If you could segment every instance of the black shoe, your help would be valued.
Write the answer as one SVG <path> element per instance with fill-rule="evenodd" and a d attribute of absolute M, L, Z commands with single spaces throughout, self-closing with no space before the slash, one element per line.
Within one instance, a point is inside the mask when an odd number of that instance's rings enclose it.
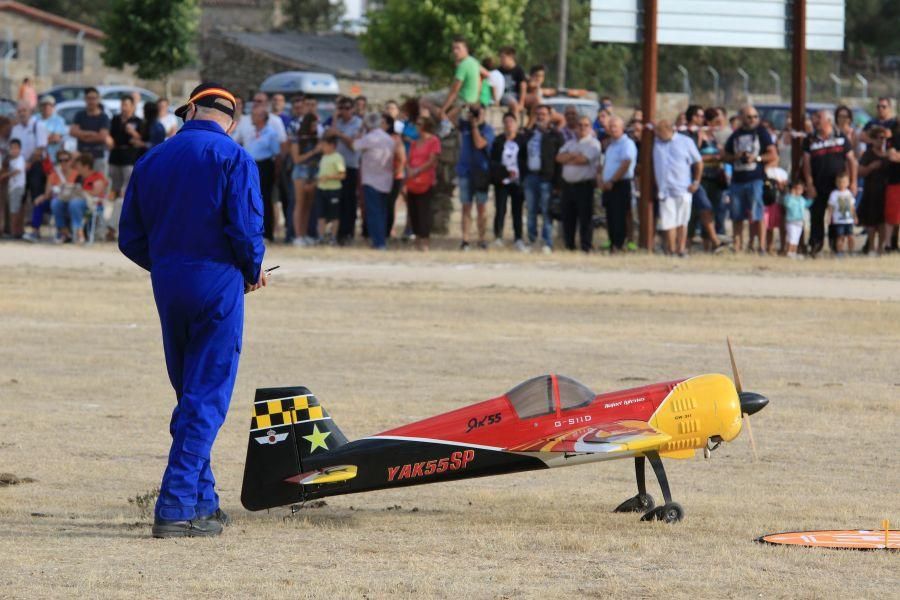
<path fill-rule="evenodd" d="M 152 529 L 152 537 L 157 538 L 203 537 L 212 537 L 221 535 L 223 528 L 222 523 L 215 519 L 207 518 L 208 519 L 183 520 L 185 521 L 171 520 L 155 519 Z"/>
<path fill-rule="evenodd" d="M 199 520 L 214 520 L 219 522 L 223 527 L 231 525 L 231 520 L 229 516 L 221 509 L 217 509 L 214 513 L 203 517 L 198 517 Z"/>

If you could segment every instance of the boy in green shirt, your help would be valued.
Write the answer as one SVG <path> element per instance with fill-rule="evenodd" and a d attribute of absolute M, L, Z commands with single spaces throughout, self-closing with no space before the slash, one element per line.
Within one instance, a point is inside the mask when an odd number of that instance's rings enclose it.
<path fill-rule="evenodd" d="M 316 206 L 318 213 L 318 234 L 321 241 L 325 242 L 327 238 L 329 244 L 335 243 L 338 222 L 340 211 L 340 199 L 341 183 L 346 175 L 346 166 L 343 158 L 336 150 L 338 141 L 336 136 L 325 136 L 321 143 L 322 155 L 319 163 L 316 196 Z"/>

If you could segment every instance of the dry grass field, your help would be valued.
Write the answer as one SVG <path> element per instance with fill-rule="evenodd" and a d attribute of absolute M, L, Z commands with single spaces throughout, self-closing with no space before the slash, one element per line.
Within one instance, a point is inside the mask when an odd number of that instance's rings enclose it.
<path fill-rule="evenodd" d="M 647 291 L 544 287 L 539 276 L 526 286 L 494 285 L 481 269 L 474 285 L 452 285 L 439 274 L 463 268 L 459 254 L 390 254 L 273 251 L 268 264 L 290 264 L 268 289 L 248 297 L 244 351 L 231 410 L 213 452 L 223 505 L 236 521 L 220 539 L 160 541 L 149 538 L 150 519 L 132 500 L 158 487 L 168 448 L 167 420 L 174 400 L 165 375 L 157 321 L 147 276 L 116 257 L 111 247 L 52 249 L 3 244 L 0 258 L 0 470 L 36 480 L 0 489 L 0 597 L 471 598 L 897 598 L 900 593 L 900 554 L 773 548 L 752 542 L 762 533 L 807 528 L 876 528 L 884 517 L 900 525 L 900 305 L 890 292 L 900 279 L 898 259 L 798 262 L 742 256 L 674 262 L 658 257 L 530 260 L 508 253 L 464 257 L 480 266 L 499 259 L 507 272 L 539 265 L 548 275 L 648 271 Z M 753 463 L 745 435 L 703 459 L 667 462 L 674 497 L 687 511 L 681 524 L 640 523 L 637 515 L 612 514 L 612 508 L 635 492 L 631 460 L 337 497 L 317 508 L 250 513 L 240 507 L 239 496 L 253 388 L 302 384 L 314 391 L 350 439 L 497 395 L 529 376 L 550 371 L 566 373 L 601 391 L 707 372 L 730 373 L 724 336 L 732 335 L 746 388 L 766 394 L 772 403 L 753 420 L 761 460 Z M 882 301 L 743 295 L 725 270 L 777 287 L 802 273 L 813 287 L 847 277 L 848 286 L 887 291 Z M 314 269 L 348 257 L 368 269 L 417 264 L 427 275 L 405 282 Z M 719 293 L 689 294 L 654 291 L 653 277 L 673 271 L 719 283 Z M 652 478 L 650 492 L 661 497 Z"/>

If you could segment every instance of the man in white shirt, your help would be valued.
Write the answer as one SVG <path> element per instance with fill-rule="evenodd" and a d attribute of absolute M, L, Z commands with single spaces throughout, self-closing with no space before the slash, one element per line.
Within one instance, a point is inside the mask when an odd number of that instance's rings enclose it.
<path fill-rule="evenodd" d="M 267 125 L 275 131 L 281 144 L 286 144 L 287 140 L 287 135 L 283 121 L 280 116 L 274 114 L 269 111 L 269 99 L 267 94 L 263 92 L 257 92 L 253 97 L 253 107 L 261 106 L 265 106 L 268 113 L 268 118 Z M 236 142 L 245 147 L 248 142 L 255 138 L 256 134 L 256 129 L 252 122 L 252 119 L 246 118 L 241 118 L 232 136 Z"/>
<path fill-rule="evenodd" d="M 566 248 L 572 251 L 576 250 L 575 241 L 576 227 L 579 232 L 581 250 L 588 254 L 592 249 L 594 199 L 594 190 L 601 153 L 601 147 L 593 132 L 590 118 L 582 117 L 577 120 L 576 132 L 577 138 L 566 142 L 559 151 L 556 159 L 562 166 L 562 177 L 563 181 L 562 196 L 563 221 L 564 235 Z"/>
<path fill-rule="evenodd" d="M 21 101 L 17 107 L 16 122 L 10 131 L 10 139 L 19 139 L 21 146 L 21 156 L 25 162 L 25 196 L 23 202 L 29 198 L 35 198 L 43 194 L 46 183 L 46 177 L 43 171 L 42 163 L 48 143 L 48 136 L 46 128 L 42 122 L 33 115 L 33 108 Z M 11 228 L 17 236 L 21 235 L 24 228 L 23 221 L 25 212 L 24 208 L 11 215 Z"/>
<path fill-rule="evenodd" d="M 702 159 L 695 143 L 688 136 L 676 134 L 670 121 L 662 120 L 657 123 L 655 130 L 656 138 L 653 150 L 653 164 L 659 200 L 659 229 L 665 233 L 667 255 L 686 256 L 686 232 L 692 206 L 692 195 L 699 188 L 702 174 Z"/>
<path fill-rule="evenodd" d="M 162 97 L 157 101 L 158 111 L 158 120 L 165 130 L 167 139 L 173 136 L 177 132 L 179 125 L 179 120 L 177 116 L 169 110 L 169 101 L 166 97 Z"/>

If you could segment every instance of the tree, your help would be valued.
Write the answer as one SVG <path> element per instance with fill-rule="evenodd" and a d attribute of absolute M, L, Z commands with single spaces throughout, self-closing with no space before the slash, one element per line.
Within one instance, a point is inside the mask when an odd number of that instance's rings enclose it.
<path fill-rule="evenodd" d="M 319 31 L 330 30 L 340 23 L 340 19 L 346 9 L 342 1 L 322 0 L 289 0 L 285 3 L 284 11 L 288 27 L 302 31 Z"/>
<path fill-rule="evenodd" d="M 102 56 L 106 65 L 115 68 L 122 68 L 127 64 L 136 66 L 136 76 L 146 80 L 163 79 L 176 70 L 190 65 L 193 59 L 191 50 L 197 32 L 199 13 L 196 0 L 157 0 L 150 2 L 143 0 L 110 0 L 109 10 L 101 17 L 101 27 L 106 34 Z"/>
<path fill-rule="evenodd" d="M 29 0 L 23 3 L 39 9 L 92 26 L 97 26 L 101 15 L 108 11 L 110 0 Z"/>
<path fill-rule="evenodd" d="M 525 40 L 521 27 L 523 13 L 527 0 L 423 0 L 412 2 L 405 0 L 386 0 L 380 10 L 370 12 L 368 30 L 361 38 L 361 48 L 376 68 L 387 70 L 412 70 L 430 77 L 435 85 L 446 84 L 454 74 L 449 51 L 453 35 L 463 35 L 467 40 L 472 54 L 477 57 L 493 56 L 501 46 L 507 45 L 522 48 Z"/>

